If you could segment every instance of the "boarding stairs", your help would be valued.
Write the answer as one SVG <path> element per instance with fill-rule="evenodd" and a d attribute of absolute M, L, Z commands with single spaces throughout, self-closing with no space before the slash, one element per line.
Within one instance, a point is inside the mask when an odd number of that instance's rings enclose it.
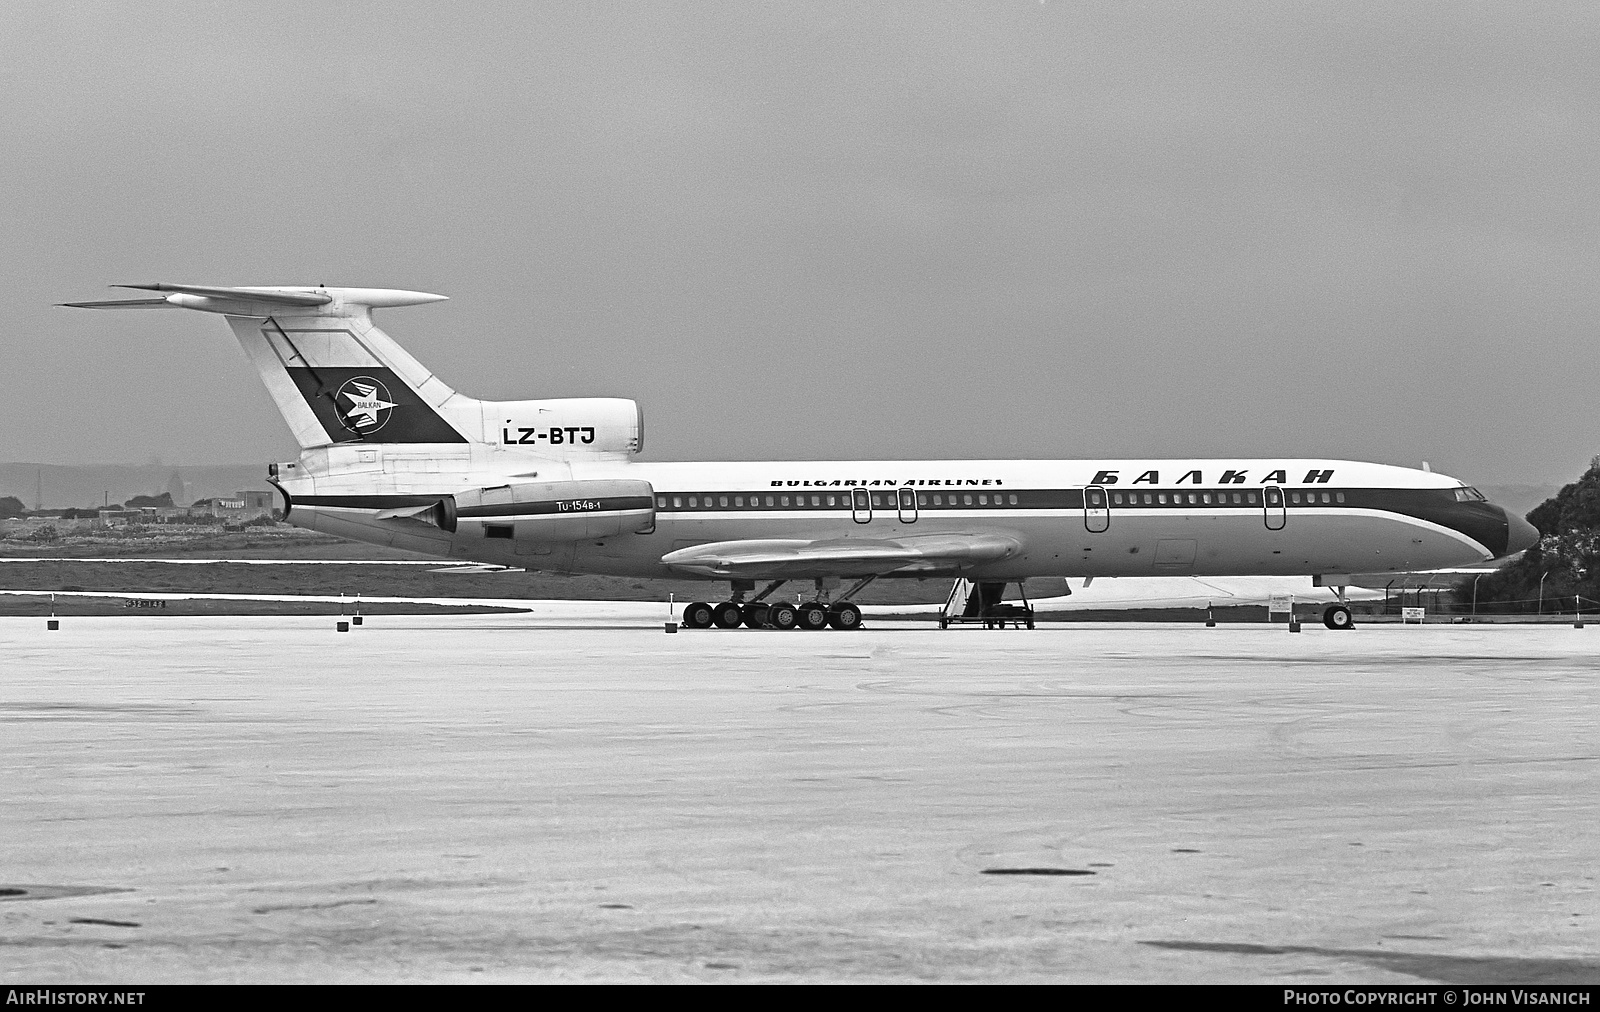
<path fill-rule="evenodd" d="M 1034 629 L 1034 610 L 1028 602 L 1023 584 L 1018 584 L 1022 596 L 1020 604 L 1004 603 L 1002 599 L 1006 585 L 1004 582 L 976 582 L 963 578 L 955 581 L 939 617 L 940 629 L 962 624 L 982 624 L 984 628 L 1004 628 L 1009 624 L 1014 628 Z"/>

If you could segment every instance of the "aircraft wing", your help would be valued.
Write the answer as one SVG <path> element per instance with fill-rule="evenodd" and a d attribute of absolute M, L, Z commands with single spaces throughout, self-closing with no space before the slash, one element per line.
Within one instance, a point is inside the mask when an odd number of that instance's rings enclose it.
<path fill-rule="evenodd" d="M 890 573 L 957 572 L 985 563 L 1007 559 L 1022 549 L 1016 538 L 998 533 L 907 535 L 896 539 L 759 539 L 710 543 L 677 550 L 662 557 L 663 563 L 675 569 L 712 577 L 794 579 L 883 575 Z"/>

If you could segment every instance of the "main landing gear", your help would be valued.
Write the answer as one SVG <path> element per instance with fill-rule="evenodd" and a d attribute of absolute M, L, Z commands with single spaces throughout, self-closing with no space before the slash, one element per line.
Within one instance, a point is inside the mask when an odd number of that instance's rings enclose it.
<path fill-rule="evenodd" d="M 788 581 L 775 581 L 748 603 L 741 598 L 754 584 L 735 585 L 732 600 L 713 605 L 702 601 L 689 604 L 683 612 L 683 627 L 691 629 L 721 628 L 732 629 L 742 625 L 753 629 L 758 628 L 819 630 L 825 628 L 847 631 L 862 628 L 861 608 L 848 600 L 876 578 L 867 576 L 831 603 L 823 580 L 816 580 L 815 598 L 797 606 L 785 601 L 767 602 L 763 600 Z"/>

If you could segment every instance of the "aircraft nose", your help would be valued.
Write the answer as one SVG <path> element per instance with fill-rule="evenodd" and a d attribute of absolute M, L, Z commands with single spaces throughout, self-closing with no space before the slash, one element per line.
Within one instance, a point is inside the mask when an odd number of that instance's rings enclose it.
<path fill-rule="evenodd" d="M 1501 511 L 1505 514 L 1507 526 L 1507 543 L 1505 551 L 1507 555 L 1522 551 L 1532 547 L 1540 541 L 1540 534 L 1534 526 L 1523 518 L 1501 507 Z"/>

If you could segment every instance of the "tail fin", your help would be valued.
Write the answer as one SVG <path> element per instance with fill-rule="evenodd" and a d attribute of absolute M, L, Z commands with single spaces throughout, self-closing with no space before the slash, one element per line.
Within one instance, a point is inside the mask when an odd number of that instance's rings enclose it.
<path fill-rule="evenodd" d="M 371 321 L 371 309 L 417 305 L 444 300 L 445 296 L 389 289 L 309 287 L 220 287 L 154 284 L 121 286 L 164 294 L 159 298 L 63 304 L 85 308 L 185 308 L 224 315 L 303 449 L 340 444 L 489 444 L 502 451 L 550 460 L 622 460 L 643 450 L 644 420 L 635 401 L 616 398 L 565 398 L 486 402 L 459 394 L 432 374 Z"/>
<path fill-rule="evenodd" d="M 398 290 L 318 287 L 240 288 L 155 284 L 117 286 L 169 293 L 160 299 L 65 304 L 85 308 L 187 308 L 224 315 L 303 449 L 341 443 L 462 443 L 480 438 L 483 422 L 480 404 L 445 385 L 371 321 L 372 308 L 416 305 L 445 300 L 444 296 Z"/>

